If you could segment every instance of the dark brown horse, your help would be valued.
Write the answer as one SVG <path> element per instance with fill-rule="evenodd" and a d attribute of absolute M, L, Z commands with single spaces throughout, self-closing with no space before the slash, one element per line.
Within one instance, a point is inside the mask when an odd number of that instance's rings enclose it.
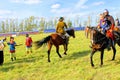
<path fill-rule="evenodd" d="M 37 48 L 41 47 L 43 44 L 47 43 L 48 47 L 48 52 L 47 50 L 48 54 L 48 62 L 50 62 L 50 52 L 53 45 L 56 47 L 56 51 L 60 58 L 62 58 L 62 57 L 59 52 L 59 46 L 62 45 L 64 46 L 64 50 L 65 50 L 64 54 L 67 55 L 66 51 L 67 51 L 68 42 L 67 44 L 65 40 L 66 39 L 63 39 L 58 33 L 54 33 L 50 35 L 39 41 L 36 41 L 35 43 Z M 70 29 L 66 31 L 68 34 L 74 38 L 75 38 L 75 34 L 74 29 Z"/>
<path fill-rule="evenodd" d="M 103 64 L 103 62 L 104 50 L 108 47 L 109 43 L 110 38 L 109 40 L 108 37 L 106 37 L 106 35 L 101 33 L 97 28 L 88 28 L 91 29 L 91 33 L 90 31 L 91 37 L 91 47 L 92 51 L 90 57 L 90 62 L 92 67 L 94 67 L 93 58 L 93 54 L 94 56 L 95 52 L 100 51 L 101 53 L 101 58 L 100 56 L 101 61 L 101 65 L 100 63 L 101 67 Z M 113 50 L 113 56 L 112 60 L 116 59 L 115 58 L 116 52 L 115 44 L 117 43 L 120 47 L 120 33 L 115 31 L 113 31 L 114 36 L 115 38 L 113 42 L 112 40 L 111 42 L 111 46 Z M 113 43 L 114 42 L 114 45 Z"/>

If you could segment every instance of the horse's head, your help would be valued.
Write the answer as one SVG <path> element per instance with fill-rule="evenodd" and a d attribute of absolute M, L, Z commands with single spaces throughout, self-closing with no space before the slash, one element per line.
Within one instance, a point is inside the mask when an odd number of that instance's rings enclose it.
<path fill-rule="evenodd" d="M 74 38 L 75 38 L 75 30 L 74 29 L 70 29 L 66 31 L 68 34 Z"/>

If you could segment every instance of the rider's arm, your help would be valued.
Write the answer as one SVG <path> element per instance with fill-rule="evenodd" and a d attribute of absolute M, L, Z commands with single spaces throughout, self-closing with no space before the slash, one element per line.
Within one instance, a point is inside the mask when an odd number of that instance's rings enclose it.
<path fill-rule="evenodd" d="M 116 25 L 115 24 L 114 20 L 112 16 L 110 16 L 110 20 L 112 25 Z"/>
<path fill-rule="evenodd" d="M 64 21 L 64 25 L 67 30 L 67 26 L 65 22 Z"/>
<path fill-rule="evenodd" d="M 114 17 L 110 16 L 110 20 L 112 25 L 111 24 L 111 29 L 114 30 L 115 23 L 113 18 Z"/>
<path fill-rule="evenodd" d="M 57 23 L 56 30 L 56 34 L 58 29 L 58 25 Z"/>

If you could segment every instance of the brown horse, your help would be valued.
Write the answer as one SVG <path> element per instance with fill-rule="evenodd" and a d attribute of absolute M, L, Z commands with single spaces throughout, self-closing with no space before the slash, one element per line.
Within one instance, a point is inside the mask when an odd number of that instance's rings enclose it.
<path fill-rule="evenodd" d="M 48 52 L 47 50 L 48 54 L 48 62 L 50 62 L 50 52 L 53 44 L 56 48 L 56 51 L 60 58 L 62 58 L 62 57 L 59 52 L 59 45 L 63 45 L 64 46 L 64 50 L 65 50 L 64 54 L 67 55 L 66 51 L 67 51 L 68 42 L 67 44 L 66 41 L 66 40 L 61 37 L 62 36 L 57 33 L 54 33 L 50 35 L 39 41 L 36 41 L 35 43 L 37 48 L 41 47 L 43 44 L 47 43 L 48 47 Z M 74 29 L 70 29 L 66 31 L 68 34 L 74 38 L 75 38 L 75 33 Z"/>

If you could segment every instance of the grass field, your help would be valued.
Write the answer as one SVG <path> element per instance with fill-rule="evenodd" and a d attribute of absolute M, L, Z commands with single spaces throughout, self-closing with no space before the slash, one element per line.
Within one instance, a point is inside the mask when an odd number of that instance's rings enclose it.
<path fill-rule="evenodd" d="M 63 58 L 59 58 L 59 57 L 56 53 L 55 47 L 52 48 L 51 55 L 51 61 L 49 64 L 47 61 L 47 48 L 48 47 L 44 46 L 37 50 L 34 49 L 34 45 L 33 48 L 33 53 L 26 56 L 25 55 L 25 36 L 19 36 L 15 38 L 16 43 L 19 44 L 24 44 L 21 46 L 17 46 L 16 48 L 16 52 L 17 60 L 12 62 L 10 59 L 8 46 L 6 44 L 6 47 L 4 51 L 4 55 L 5 59 L 3 66 L 0 66 L 0 80 L 120 80 L 120 47 L 119 47 L 116 45 L 117 50 L 116 59 L 115 61 L 110 61 L 112 58 L 113 53 L 110 51 L 105 50 L 104 61 L 103 67 L 101 67 L 99 66 L 100 62 L 100 55 L 98 51 L 94 56 L 94 60 L 95 68 L 92 68 L 90 64 L 90 57 L 89 59 L 91 49 L 89 48 L 90 42 L 90 40 L 85 38 L 84 33 L 83 31 L 77 31 L 76 34 L 76 38 L 73 39 L 71 36 L 70 40 L 67 55 L 64 55 L 63 52 L 63 46 L 60 47 L 60 52 Z M 51 33 L 47 33 L 45 34 L 31 35 L 34 41 L 41 39 L 49 35 Z"/>

